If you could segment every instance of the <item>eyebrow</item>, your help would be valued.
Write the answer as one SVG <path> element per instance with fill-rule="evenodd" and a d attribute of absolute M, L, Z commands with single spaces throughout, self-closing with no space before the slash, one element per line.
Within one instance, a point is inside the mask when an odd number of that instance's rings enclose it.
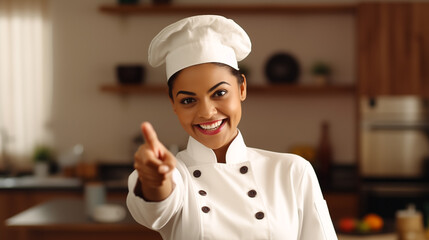
<path fill-rule="evenodd" d="M 224 84 L 231 85 L 227 82 L 224 81 L 220 82 L 215 85 L 208 90 L 207 93 L 209 93 L 221 85 Z M 188 91 L 182 91 L 182 90 L 177 92 L 176 97 L 180 94 L 190 95 L 192 96 L 196 96 L 196 93 Z"/>
<path fill-rule="evenodd" d="M 220 82 L 212 87 L 206 92 L 209 93 L 215 89 L 219 86 L 223 84 L 225 84 L 230 85 L 230 84 L 224 81 Z"/>
<path fill-rule="evenodd" d="M 192 92 L 186 91 L 178 91 L 176 95 L 176 97 L 180 94 L 191 95 L 192 96 L 196 96 L 196 94 Z"/>

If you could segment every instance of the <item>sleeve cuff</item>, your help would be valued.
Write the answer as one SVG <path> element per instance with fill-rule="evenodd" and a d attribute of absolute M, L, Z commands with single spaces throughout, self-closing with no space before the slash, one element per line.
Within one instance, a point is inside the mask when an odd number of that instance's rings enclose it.
<path fill-rule="evenodd" d="M 127 205 L 130 212 L 134 219 L 139 223 L 151 229 L 155 230 L 159 230 L 169 222 L 176 214 L 182 206 L 183 200 L 183 182 L 181 178 L 180 174 L 176 168 L 173 173 L 173 181 L 175 185 L 171 194 L 165 199 L 161 201 L 157 202 L 150 202 L 135 194 L 134 190 L 136 186 L 138 179 L 138 174 L 135 170 L 129 177 L 128 184 L 129 192 L 127 196 Z"/>

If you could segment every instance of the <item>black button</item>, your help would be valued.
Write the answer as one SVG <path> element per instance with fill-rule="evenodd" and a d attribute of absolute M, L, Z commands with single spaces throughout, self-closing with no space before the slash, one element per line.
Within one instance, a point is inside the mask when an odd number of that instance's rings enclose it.
<path fill-rule="evenodd" d="M 199 193 L 201 196 L 206 196 L 207 194 L 207 192 L 203 190 L 200 190 Z"/>
<path fill-rule="evenodd" d="M 208 213 L 210 210 L 210 208 L 206 206 L 204 206 L 203 205 L 202 210 L 204 213 Z"/>
<path fill-rule="evenodd" d="M 193 172 L 193 176 L 197 178 L 199 178 L 201 175 L 201 171 L 200 170 L 196 170 Z"/>
<path fill-rule="evenodd" d="M 248 195 L 249 197 L 254 198 L 257 194 L 258 193 L 254 190 L 250 190 L 248 193 Z"/>
<path fill-rule="evenodd" d="M 248 167 L 246 166 L 244 166 L 240 168 L 240 173 L 245 174 L 248 172 Z"/>
<path fill-rule="evenodd" d="M 262 212 L 257 212 L 255 215 L 256 219 L 260 220 L 264 218 L 264 213 Z"/>

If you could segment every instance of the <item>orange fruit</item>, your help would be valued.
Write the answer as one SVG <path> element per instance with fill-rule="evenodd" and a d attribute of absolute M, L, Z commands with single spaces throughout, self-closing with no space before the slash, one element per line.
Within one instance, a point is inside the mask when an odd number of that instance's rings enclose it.
<path fill-rule="evenodd" d="M 382 229 L 384 225 L 384 223 L 383 218 L 376 214 L 372 213 L 368 214 L 363 218 L 363 220 L 364 222 L 368 224 L 372 232 L 373 231 L 378 231 Z"/>

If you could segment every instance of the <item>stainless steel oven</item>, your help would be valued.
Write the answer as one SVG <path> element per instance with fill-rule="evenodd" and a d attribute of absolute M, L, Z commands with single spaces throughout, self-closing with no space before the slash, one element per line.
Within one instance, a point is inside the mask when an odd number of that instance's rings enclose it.
<path fill-rule="evenodd" d="M 407 97 L 381 97 L 373 99 L 362 99 L 361 104 L 361 114 L 362 118 L 361 133 L 361 160 L 360 173 L 363 178 L 423 178 L 428 175 L 427 166 L 429 159 L 429 101 L 421 98 L 405 96 Z"/>
<path fill-rule="evenodd" d="M 361 159 L 360 166 L 361 186 L 360 190 L 361 198 L 361 213 L 375 212 L 390 220 L 394 221 L 395 211 L 406 208 L 408 204 L 414 204 L 419 210 L 425 211 L 429 203 L 429 101 L 416 97 L 404 96 L 406 97 L 380 97 L 372 99 L 361 99 L 361 114 L 360 153 Z M 429 213 L 424 213 L 429 218 Z"/>

